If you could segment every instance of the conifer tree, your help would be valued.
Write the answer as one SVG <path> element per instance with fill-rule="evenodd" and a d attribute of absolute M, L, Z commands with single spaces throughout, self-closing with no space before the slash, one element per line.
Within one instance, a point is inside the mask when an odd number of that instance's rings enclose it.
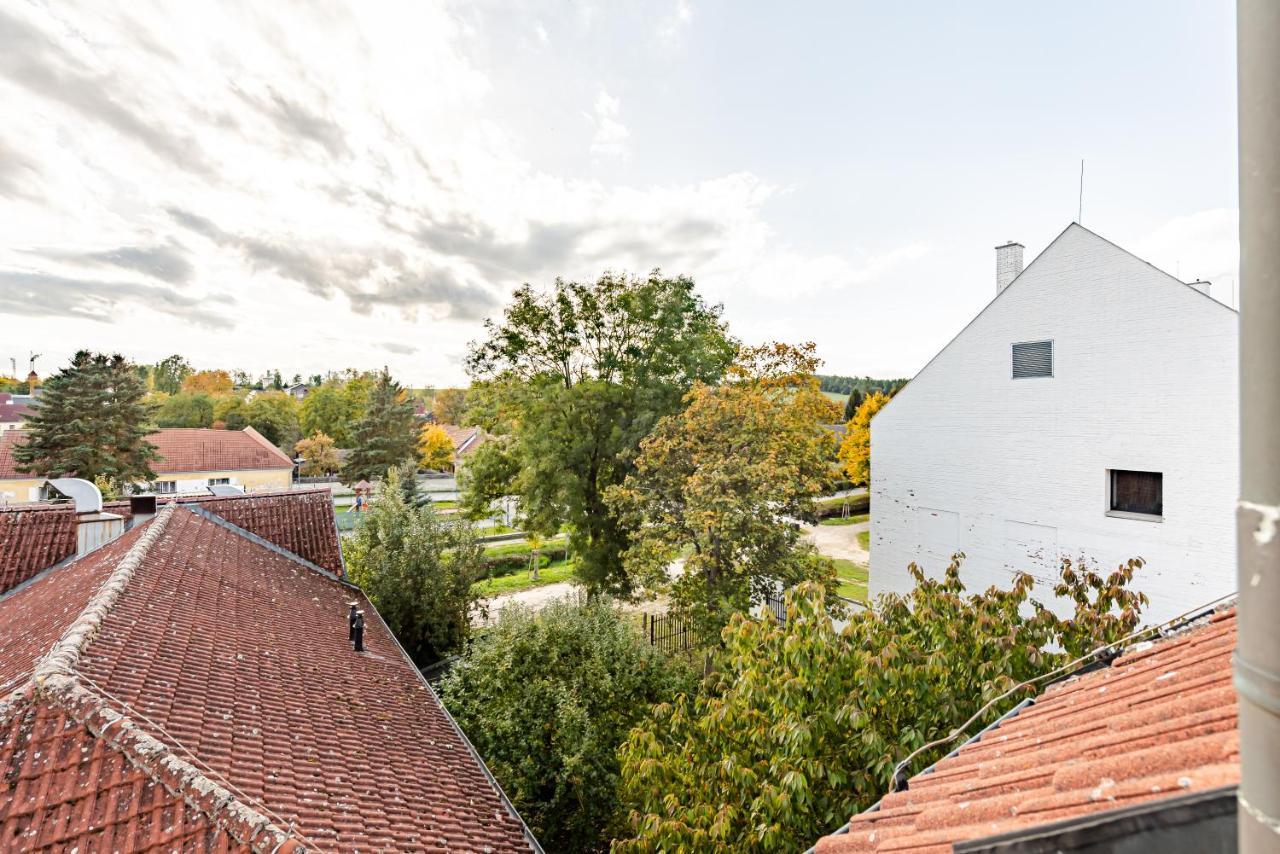
<path fill-rule="evenodd" d="M 415 460 L 417 453 L 418 425 L 412 400 L 400 384 L 392 379 L 385 367 L 370 390 L 367 410 L 354 427 L 353 448 L 343 470 L 343 480 L 348 483 L 384 477 L 388 470 L 407 460 Z"/>
<path fill-rule="evenodd" d="M 83 350 L 76 353 L 70 365 L 46 381 L 28 426 L 26 442 L 14 448 L 14 457 L 21 471 L 48 477 L 72 476 L 91 480 L 103 478 L 122 484 L 154 480 L 151 462 L 157 459 L 156 447 L 145 439 L 152 429 L 151 412 L 144 399 L 146 388 L 134 367 L 120 355 L 93 354 Z"/>
<path fill-rule="evenodd" d="M 848 422 L 853 418 L 865 397 L 864 393 L 860 390 L 855 388 L 851 392 L 845 406 L 844 415 L 844 421 Z"/>

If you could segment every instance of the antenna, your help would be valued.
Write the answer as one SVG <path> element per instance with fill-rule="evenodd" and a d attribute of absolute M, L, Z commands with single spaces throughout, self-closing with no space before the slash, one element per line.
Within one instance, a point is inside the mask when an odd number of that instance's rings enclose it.
<path fill-rule="evenodd" d="M 1079 188 L 1077 223 L 1082 225 L 1082 210 L 1083 190 L 1084 168 L 1085 161 L 1082 157 L 1081 164 Z"/>

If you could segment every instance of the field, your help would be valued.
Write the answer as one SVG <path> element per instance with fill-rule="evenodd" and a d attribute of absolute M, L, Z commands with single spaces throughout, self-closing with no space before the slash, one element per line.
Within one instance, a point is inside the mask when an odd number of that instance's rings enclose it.
<path fill-rule="evenodd" d="M 846 559 L 834 559 L 837 575 L 842 582 L 836 591 L 842 596 L 860 602 L 866 602 L 868 594 L 869 569 Z"/>

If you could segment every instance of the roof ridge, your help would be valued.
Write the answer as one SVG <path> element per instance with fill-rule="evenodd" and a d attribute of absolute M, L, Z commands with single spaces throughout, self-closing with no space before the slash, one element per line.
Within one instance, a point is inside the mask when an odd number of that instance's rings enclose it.
<path fill-rule="evenodd" d="M 300 564 L 330 579 L 349 587 L 357 586 L 344 578 L 296 553 L 236 524 L 201 506 L 199 502 L 175 502 L 165 506 L 184 509 L 268 550 Z"/>
<path fill-rule="evenodd" d="M 242 843 L 264 850 L 294 851 L 301 845 L 266 816 L 241 802 L 235 794 L 177 755 L 172 746 L 156 738 L 132 721 L 129 715 L 111 708 L 102 688 L 90 689 L 82 683 L 91 681 L 76 670 L 80 658 L 155 543 L 160 539 L 178 505 L 164 507 L 128 551 L 53 647 L 36 665 L 28 679 L 0 702 L 0 710 L 14 705 L 22 699 L 39 698 L 66 712 L 172 794 L 181 797 Z"/>
<path fill-rule="evenodd" d="M 251 425 L 246 425 L 241 432 L 249 437 L 273 454 L 284 460 L 289 467 L 293 466 L 293 460 L 286 455 L 282 450 L 271 442 Z"/>

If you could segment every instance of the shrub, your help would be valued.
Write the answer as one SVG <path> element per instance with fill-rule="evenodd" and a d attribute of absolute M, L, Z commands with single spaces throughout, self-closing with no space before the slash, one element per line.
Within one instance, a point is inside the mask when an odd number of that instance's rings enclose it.
<path fill-rule="evenodd" d="M 470 644 L 441 686 L 445 703 L 547 851 L 602 851 L 623 822 L 617 795 L 619 768 L 617 750 L 631 727 L 648 715 L 652 704 L 668 701 L 694 685 L 692 672 L 680 661 L 666 657 L 642 638 L 635 623 L 603 601 L 582 605 L 564 599 L 535 614 L 518 607 L 504 609 L 495 625 Z"/>

